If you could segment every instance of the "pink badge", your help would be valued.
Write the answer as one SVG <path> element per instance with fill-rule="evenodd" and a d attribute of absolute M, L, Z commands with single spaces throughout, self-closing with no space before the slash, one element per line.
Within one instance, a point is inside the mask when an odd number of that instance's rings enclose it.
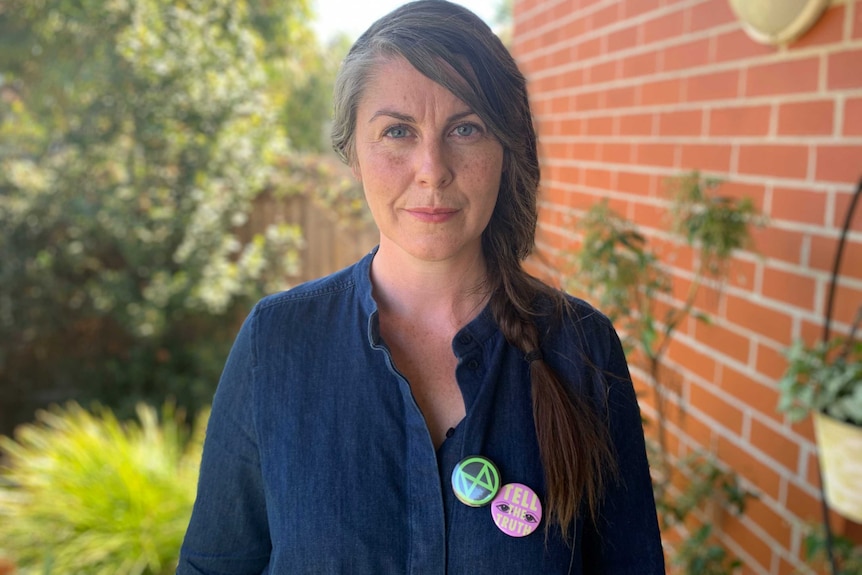
<path fill-rule="evenodd" d="M 506 534 L 513 537 L 523 537 L 535 531 L 541 521 L 542 515 L 542 507 L 539 498 L 533 490 L 523 484 L 511 483 L 501 487 L 496 497 L 490 505 L 493 519 L 498 528 Z"/>

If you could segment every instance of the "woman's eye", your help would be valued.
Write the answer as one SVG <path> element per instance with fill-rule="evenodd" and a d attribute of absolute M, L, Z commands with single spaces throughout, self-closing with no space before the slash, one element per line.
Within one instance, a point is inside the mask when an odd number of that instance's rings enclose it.
<path fill-rule="evenodd" d="M 524 520 L 525 520 L 530 523 L 537 523 L 537 520 L 535 516 L 529 513 L 525 513 L 523 516 Z"/>
<path fill-rule="evenodd" d="M 403 138 L 409 135 L 407 128 L 403 126 L 392 126 L 385 131 L 384 135 L 388 137 L 398 139 Z"/>
<path fill-rule="evenodd" d="M 511 512 L 510 511 L 510 507 L 508 504 L 504 503 L 500 503 L 496 505 L 496 508 L 502 512 L 507 513 Z"/>
<path fill-rule="evenodd" d="M 468 137 L 476 134 L 480 132 L 479 127 L 473 124 L 464 124 L 455 128 L 453 131 L 457 136 L 462 137 Z"/>

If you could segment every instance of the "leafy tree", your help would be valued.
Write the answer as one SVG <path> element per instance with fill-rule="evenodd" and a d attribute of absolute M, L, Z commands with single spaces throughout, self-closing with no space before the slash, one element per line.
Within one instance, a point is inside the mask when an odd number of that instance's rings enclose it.
<path fill-rule="evenodd" d="M 15 408 L 26 389 L 43 388 L 40 401 L 97 396 L 109 405 L 131 407 L 141 397 L 160 402 L 169 393 L 193 408 L 209 399 L 239 317 L 260 294 L 279 289 L 286 270 L 294 263 L 298 230 L 279 224 L 254 234 L 246 226 L 254 198 L 271 184 L 275 161 L 286 154 L 286 137 L 278 122 L 279 102 L 274 102 L 269 58 L 283 57 L 307 12 L 306 0 L 3 0 L 0 4 L 0 372 L 0 403 Z"/>

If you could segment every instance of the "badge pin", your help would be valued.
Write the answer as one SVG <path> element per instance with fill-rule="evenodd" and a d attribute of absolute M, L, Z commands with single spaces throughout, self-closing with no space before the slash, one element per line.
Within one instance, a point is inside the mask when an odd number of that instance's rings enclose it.
<path fill-rule="evenodd" d="M 523 484 L 515 483 L 510 483 L 503 486 L 491 504 L 491 512 L 495 525 L 504 533 L 512 537 L 524 537 L 535 531 L 541 522 L 542 514 L 542 506 L 538 495 L 531 489 Z"/>
<path fill-rule="evenodd" d="M 491 502 L 498 493 L 500 484 L 500 477 L 498 469 L 491 460 L 482 456 L 474 455 L 464 459 L 456 465 L 453 471 L 451 481 L 454 493 L 459 500 L 466 505 L 473 507 L 481 507 Z"/>

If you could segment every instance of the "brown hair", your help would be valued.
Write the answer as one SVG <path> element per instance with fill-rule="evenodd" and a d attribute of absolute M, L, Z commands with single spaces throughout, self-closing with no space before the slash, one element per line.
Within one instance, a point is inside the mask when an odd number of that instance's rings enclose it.
<path fill-rule="evenodd" d="M 504 167 L 498 199 L 492 217 L 481 238 L 491 292 L 490 309 L 506 340 L 533 358 L 541 348 L 536 307 L 539 300 L 552 301 L 556 317 L 569 311 L 564 295 L 524 272 L 521 263 L 532 252 L 537 220 L 537 197 L 540 174 L 536 138 L 524 78 L 507 49 L 483 21 L 465 8 L 444 0 L 419 0 L 404 5 L 377 21 L 356 41 L 344 61 L 335 84 L 332 140 L 334 149 L 347 164 L 355 161 L 354 140 L 356 110 L 366 82 L 381 58 L 402 57 L 424 75 L 448 89 L 479 115 L 504 148 Z M 572 393 L 543 359 L 530 361 L 532 405 L 538 442 L 547 485 L 548 524 L 557 523 L 565 533 L 578 514 L 583 501 L 595 518 L 607 471 L 615 469 L 606 423 L 587 399 Z"/>

